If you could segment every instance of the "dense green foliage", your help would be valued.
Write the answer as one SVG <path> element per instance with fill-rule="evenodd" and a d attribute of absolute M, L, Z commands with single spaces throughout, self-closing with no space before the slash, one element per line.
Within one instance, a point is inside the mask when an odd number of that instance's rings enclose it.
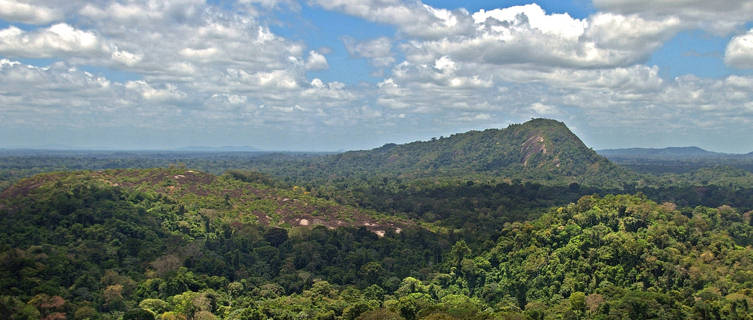
<path fill-rule="evenodd" d="M 553 210 L 533 222 L 513 223 L 504 229 L 496 247 L 483 256 L 490 266 L 483 275 L 484 283 L 476 285 L 480 290 L 491 290 L 489 294 L 503 294 L 530 313 L 530 308 L 552 308 L 566 314 L 615 317 L 636 318 L 745 318 L 751 315 L 753 287 L 753 227 L 750 223 L 750 213 L 743 215 L 731 207 L 678 209 L 671 202 L 660 205 L 635 196 L 609 196 L 604 198 L 584 197 L 576 203 Z M 574 299 L 585 300 L 578 302 L 578 310 L 574 310 Z"/>
<path fill-rule="evenodd" d="M 440 263 L 448 242 L 425 230 L 407 227 L 399 233 L 391 231 L 380 237 L 365 228 L 341 228 L 330 230 L 324 227 L 281 229 L 202 215 L 197 218 L 175 198 L 166 195 L 130 190 L 81 175 L 59 176 L 24 194 L 4 197 L 1 208 L 0 221 L 4 227 L 0 232 L 0 290 L 3 294 L 3 306 L 14 310 L 4 314 L 19 313 L 33 305 L 39 314 L 60 312 L 72 315 L 82 309 L 116 317 L 148 298 L 168 300 L 189 291 L 215 290 L 223 293 L 233 287 L 248 288 L 247 293 L 262 297 L 271 297 L 298 292 L 318 279 L 365 288 L 374 283 L 388 287 L 397 286 L 401 278 L 411 275 L 424 278 L 430 267 Z M 40 300 L 61 299 L 60 306 L 46 310 Z"/>
<path fill-rule="evenodd" d="M 547 175 L 582 177 L 594 170 L 591 166 L 595 164 L 608 166 L 609 164 L 587 147 L 561 123 L 552 120 L 536 119 L 521 125 L 513 125 L 503 130 L 491 129 L 483 131 L 474 131 L 429 141 L 417 142 L 401 145 L 389 144 L 371 151 L 354 151 L 332 156 L 332 165 L 343 171 L 356 171 L 360 168 L 367 170 L 397 171 L 409 175 L 415 172 L 420 177 L 425 170 L 430 176 L 435 171 L 451 173 L 473 171 L 505 176 L 514 176 L 518 171 L 533 176 L 540 174 Z"/>
<path fill-rule="evenodd" d="M 308 318 L 335 319 L 470 319 L 579 317 L 604 318 L 745 318 L 753 301 L 753 229 L 749 213 L 743 215 L 731 207 L 678 209 L 672 204 L 658 205 L 644 198 L 632 196 L 585 197 L 573 203 L 550 210 L 532 222 L 507 222 L 482 243 L 467 243 L 461 233 L 435 233 L 414 226 L 379 236 L 365 228 L 289 227 L 283 230 L 221 215 L 224 198 L 214 199 L 209 191 L 203 202 L 174 190 L 192 190 L 188 185 L 161 186 L 157 183 L 139 183 L 166 174 L 173 177 L 187 169 L 112 171 L 41 175 L 6 190 L 0 203 L 0 250 L 0 311 L 16 318 L 139 319 L 157 315 L 160 319 L 285 319 Z M 468 193 L 517 194 L 507 188 L 532 191 L 532 185 L 498 185 L 498 190 L 466 185 Z M 204 184 L 228 191 L 233 183 L 253 183 L 226 176 Z M 242 176 L 249 181 L 266 180 L 259 175 Z M 445 193 L 464 192 L 446 188 Z"/>
<path fill-rule="evenodd" d="M 61 152 L 50 155 L 26 151 L 0 155 L 0 306 L 0 317 L 15 319 L 601 319 L 753 319 L 753 174 L 741 167 L 704 167 L 672 174 L 637 174 L 621 169 L 592 152 L 560 122 L 538 119 L 505 129 L 477 131 L 426 141 L 334 155 L 246 153 L 87 153 Z"/>

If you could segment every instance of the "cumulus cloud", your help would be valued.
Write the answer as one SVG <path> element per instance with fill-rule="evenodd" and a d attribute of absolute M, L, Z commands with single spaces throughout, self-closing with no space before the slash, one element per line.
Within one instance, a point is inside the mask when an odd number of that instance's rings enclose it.
<path fill-rule="evenodd" d="M 25 1 L 7 0 L 0 0 L 0 19 L 13 22 L 19 22 L 29 24 L 44 24 L 60 20 L 62 15 L 49 7 L 42 5 Z"/>
<path fill-rule="evenodd" d="M 558 112 L 556 107 L 550 105 L 544 104 L 540 102 L 536 102 L 531 105 L 530 108 L 533 112 L 539 115 L 545 116 L 549 116 L 556 115 Z"/>
<path fill-rule="evenodd" d="M 531 4 L 487 11 L 481 10 L 473 14 L 475 25 L 475 33 L 461 37 L 449 37 L 438 40 L 417 40 L 411 41 L 403 46 L 409 59 L 416 61 L 424 61 L 447 55 L 457 60 L 493 64 L 532 64 L 556 67 L 587 68 L 625 66 L 643 61 L 656 49 L 679 30 L 680 22 L 674 18 L 668 18 L 661 20 L 647 20 L 637 16 L 624 16 L 612 14 L 597 14 L 585 19 L 575 19 L 566 14 L 548 14 L 536 4 Z"/>
<path fill-rule="evenodd" d="M 539 5 L 534 4 L 489 10 L 480 10 L 472 14 L 465 10 L 454 10 L 438 9 L 419 2 L 392 0 L 360 0 L 356 1 L 317 1 L 319 5 L 327 9 L 339 11 L 373 21 L 394 25 L 412 41 L 402 47 L 411 60 L 424 62 L 446 55 L 459 60 L 473 60 L 496 64 L 532 63 L 544 65 L 590 68 L 599 67 L 626 66 L 643 61 L 656 49 L 680 30 L 686 27 L 681 20 L 674 16 L 645 16 L 634 14 L 598 13 L 584 19 L 576 19 L 566 14 L 547 14 Z M 354 43 L 345 39 L 352 55 L 362 55 Z"/>
<path fill-rule="evenodd" d="M 656 9 L 654 14 L 628 1 L 595 1 L 604 11 L 582 18 L 547 12 L 535 4 L 474 12 L 438 9 L 414 0 L 313 0 L 320 7 L 397 27 L 396 36 L 360 40 L 341 38 L 350 56 L 367 59 L 382 77 L 377 83 L 353 85 L 311 77 L 311 71 L 333 68 L 327 48 L 309 48 L 302 40 L 292 40 L 274 33 L 262 12 L 297 6 L 290 1 L 246 0 L 233 3 L 233 10 L 201 0 L 137 1 L 103 1 L 51 0 L 43 4 L 0 0 L 0 18 L 12 23 L 0 33 L 0 128 L 30 128 L 29 124 L 61 126 L 131 126 L 172 129 L 178 127 L 206 129 L 253 128 L 258 133 L 298 131 L 314 138 L 317 131 L 350 135 L 362 129 L 374 140 L 375 132 L 397 135 L 395 128 L 429 128 L 451 132 L 458 128 L 498 126 L 512 119 L 524 120 L 532 116 L 547 116 L 626 128 L 653 126 L 678 127 L 716 127 L 753 120 L 753 76 L 731 76 L 717 80 L 689 76 L 663 80 L 658 66 L 642 65 L 652 53 L 680 30 L 701 26 L 694 17 L 713 30 L 727 30 L 746 18 L 748 2 L 730 1 L 709 8 L 697 1 L 637 1 Z M 750 43 L 753 30 L 733 38 L 725 54 L 725 63 L 736 68 L 753 68 Z M 83 71 L 97 65 L 123 72 L 128 80 L 117 81 Z M 56 61 L 44 67 L 17 62 L 29 58 L 51 58 Z M 730 16 L 728 23 L 711 24 L 722 12 Z M 25 5 L 37 9 L 31 16 L 18 9 Z M 14 21 L 41 26 L 13 26 Z"/>
<path fill-rule="evenodd" d="M 130 67 L 136 65 L 144 57 L 140 54 L 136 54 L 126 51 L 118 50 L 116 49 L 112 52 L 111 57 L 114 62 L 122 64 Z"/>
<path fill-rule="evenodd" d="M 405 54 L 405 61 L 395 64 L 388 77 L 377 84 L 376 103 L 402 114 L 442 114 L 445 119 L 475 119 L 479 122 L 500 117 L 524 118 L 531 116 L 581 117 L 604 123 L 637 126 L 653 117 L 670 125 L 698 125 L 682 108 L 691 109 L 722 120 L 706 121 L 705 126 L 731 120 L 731 115 L 748 110 L 749 103 L 743 104 L 741 98 L 749 95 L 732 84 L 745 82 L 734 78 L 718 82 L 680 78 L 669 81 L 659 76 L 659 67 L 641 65 L 652 53 L 678 32 L 689 27 L 680 17 L 669 15 L 645 15 L 628 12 L 600 12 L 579 20 L 566 14 L 549 14 L 536 4 L 474 12 L 452 11 L 455 16 L 467 15 L 471 20 L 460 18 L 456 21 L 470 21 L 471 28 L 457 28 L 439 37 L 430 37 L 406 32 L 398 19 L 393 23 L 408 37 L 399 47 Z M 361 55 L 355 42 L 347 38 L 346 43 L 351 55 Z M 342 5 L 338 9 L 359 16 L 355 7 L 349 9 Z M 365 6 L 380 5 L 371 0 L 359 3 Z M 704 94 L 715 97 L 716 101 L 705 99 Z M 399 4 L 390 2 L 382 5 L 387 7 Z M 492 115 L 487 120 L 483 115 Z"/>
<path fill-rule="evenodd" d="M 96 29 L 99 36 L 120 50 L 131 54 L 116 54 L 111 58 L 123 63 L 121 67 L 129 71 L 142 73 L 167 80 L 189 80 L 184 77 L 200 72 L 214 72 L 229 68 L 239 68 L 251 70 L 303 69 L 305 65 L 303 44 L 285 39 L 276 35 L 266 26 L 260 23 L 253 14 L 242 11 L 229 11 L 206 3 L 200 0 L 172 0 L 163 1 L 95 2 L 82 2 L 75 12 L 82 21 Z M 317 67 L 321 67 L 321 59 L 317 59 Z"/>
<path fill-rule="evenodd" d="M 138 93 L 144 99 L 158 101 L 169 101 L 171 100 L 178 101 L 186 97 L 186 93 L 179 91 L 175 85 L 168 83 L 164 85 L 164 88 L 155 88 L 144 80 L 140 80 L 138 81 L 129 81 L 125 83 L 125 88 Z"/>
<path fill-rule="evenodd" d="M 33 66 L 4 58 L 0 64 L 0 83 L 7 84 L 0 88 L 0 104 L 3 112 L 2 125 L 8 128 L 14 123 L 34 121 L 63 126 L 81 127 L 131 124 L 150 128 L 203 127 L 231 127 L 280 128 L 281 123 L 296 124 L 301 128 L 320 126 L 331 120 L 357 114 L 342 112 L 360 97 L 343 83 L 307 79 L 306 71 L 328 69 L 327 58 L 319 50 L 307 50 L 302 42 L 289 40 L 275 34 L 249 11 L 233 11 L 198 0 L 178 0 L 174 1 L 103 1 L 99 2 L 69 1 L 62 10 L 71 15 L 69 21 L 27 30 L 12 26 L 0 30 L 0 55 L 10 58 L 51 58 L 60 61 L 46 67 Z M 117 82 L 81 70 L 89 66 L 102 66 L 125 72 L 136 79 Z M 268 1 L 259 5 L 272 8 L 278 5 Z M 44 110 L 46 117 L 38 118 L 39 110 Z M 238 5 L 257 6 L 252 2 Z"/>
<path fill-rule="evenodd" d="M 716 33 L 725 34 L 753 19 L 753 2 L 746 0 L 707 1 L 701 0 L 686 0 L 682 1 L 672 0 L 593 0 L 594 6 L 599 9 L 622 14 L 638 14 L 645 17 L 661 17 L 672 16 L 679 17 L 687 27 L 700 27 Z"/>
<path fill-rule="evenodd" d="M 83 115 L 93 115 L 101 112 L 120 111 L 123 105 L 119 99 L 118 86 L 106 78 L 81 71 L 63 63 L 56 63 L 46 67 L 34 67 L 3 58 L 0 62 L 0 82 L 4 83 L 0 90 L 0 109 L 6 116 L 7 122 L 3 122 L 4 126 L 23 125 L 47 125 L 51 120 L 57 123 L 84 126 L 81 122 L 74 119 Z M 114 119 L 103 119 L 103 123 Z"/>
<path fill-rule="evenodd" d="M 472 29 L 472 22 L 466 10 L 462 9 L 456 10 L 439 9 L 424 4 L 419 1 L 384 0 L 314 0 L 318 5 L 329 10 L 335 10 L 376 22 L 397 25 L 404 34 L 414 37 L 427 38 L 440 38 L 454 34 L 464 34 Z"/>
<path fill-rule="evenodd" d="M 26 57 L 43 58 L 72 53 L 83 53 L 83 54 L 103 51 L 103 47 L 95 34 L 88 31 L 79 30 L 65 23 L 60 23 L 50 27 L 30 32 L 25 31 L 13 26 L 0 30 L 0 52 L 9 56 L 17 56 Z"/>
<path fill-rule="evenodd" d="M 728 65 L 738 68 L 742 68 L 753 69 L 753 28 L 747 32 L 747 33 L 733 37 L 726 47 L 724 59 Z"/>
<path fill-rule="evenodd" d="M 392 42 L 389 38 L 381 37 L 371 40 L 359 42 L 350 37 L 343 37 L 343 41 L 347 50 L 351 56 L 365 58 L 369 59 L 370 63 L 374 66 L 380 68 L 389 66 L 395 62 L 395 60 L 392 54 Z"/>
<path fill-rule="evenodd" d="M 457 62 L 446 56 L 427 64 L 400 63 L 392 71 L 391 77 L 379 83 L 377 101 L 380 105 L 401 113 L 441 115 L 448 122 L 474 118 L 468 115 L 489 114 L 491 119 L 523 119 L 542 116 L 587 124 L 591 127 L 619 128 L 636 132 L 658 123 L 667 128 L 694 128 L 702 125 L 705 130 L 717 130 L 732 123 L 743 124 L 753 113 L 753 92 L 749 91 L 753 83 L 753 77 L 733 76 L 717 80 L 686 76 L 668 80 L 662 79 L 656 66 L 637 65 L 617 68 L 575 69 L 560 67 L 535 69 L 522 65 L 495 65 Z M 480 80 L 476 85 L 454 86 L 454 78 L 471 79 L 475 76 Z M 479 117 L 476 123 L 490 123 Z"/>
<path fill-rule="evenodd" d="M 215 56 L 219 53 L 219 49 L 212 47 L 202 48 L 198 49 L 190 48 L 184 48 L 179 51 L 180 55 L 190 59 L 194 59 L 201 60 L 209 59 Z"/>
<path fill-rule="evenodd" d="M 123 23 L 144 22 L 159 20 L 167 22 L 171 22 L 189 21 L 201 15 L 204 3 L 202 0 L 170 0 L 168 1 L 131 1 L 123 3 L 113 1 L 103 6 L 98 6 L 92 3 L 82 2 L 82 5 L 78 12 L 82 17 L 87 17 L 97 21 L 101 21 L 106 19 Z"/>
<path fill-rule="evenodd" d="M 49 58 L 53 57 L 62 58 L 68 57 L 73 58 L 85 58 L 88 62 L 96 64 L 109 64 L 114 63 L 129 66 L 134 65 L 140 61 L 143 56 L 124 50 L 120 50 L 113 42 L 101 39 L 95 32 L 78 29 L 65 23 L 59 23 L 46 28 L 42 28 L 31 31 L 25 31 L 13 26 L 0 30 L 0 53 L 10 57 L 41 58 Z"/>
<path fill-rule="evenodd" d="M 392 77 L 386 79 L 378 84 L 378 104 L 394 109 L 409 109 L 419 113 L 437 112 L 439 110 L 485 110 L 489 108 L 490 100 L 494 94 L 493 82 L 490 76 L 480 76 L 473 70 L 464 68 L 459 69 L 449 57 L 442 57 L 430 64 L 416 64 L 406 61 L 399 64 L 392 69 Z"/>
<path fill-rule="evenodd" d="M 305 68 L 308 70 L 326 70 L 329 66 L 327 60 L 325 56 L 313 50 L 309 52 L 309 55 L 306 61 Z"/>

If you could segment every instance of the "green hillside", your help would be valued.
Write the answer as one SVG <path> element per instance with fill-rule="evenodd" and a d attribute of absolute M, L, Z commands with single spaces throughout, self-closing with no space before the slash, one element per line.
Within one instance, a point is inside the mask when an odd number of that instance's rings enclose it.
<path fill-rule="evenodd" d="M 136 192 L 152 199 L 163 199 L 181 212 L 189 230 L 200 233 L 206 228 L 198 228 L 211 220 L 245 223 L 287 228 L 298 226 L 321 225 L 329 227 L 348 226 L 357 227 L 364 226 L 373 231 L 382 233 L 402 227 L 406 222 L 371 211 L 358 209 L 313 196 L 299 186 L 285 187 L 277 186 L 269 179 L 254 172 L 232 171 L 220 176 L 183 168 L 174 167 L 155 169 L 126 169 L 91 171 L 80 171 L 42 174 L 22 181 L 0 194 L 0 205 L 5 205 L 10 211 L 27 204 L 15 202 L 31 199 L 38 201 L 54 193 L 64 191 L 74 193 L 81 188 L 115 188 L 124 192 Z"/>
<path fill-rule="evenodd" d="M 482 131 L 472 131 L 435 139 L 404 144 L 388 144 L 376 149 L 361 151 L 352 151 L 339 154 L 287 162 L 278 160 L 265 163 L 263 156 L 257 163 L 259 169 L 276 176 L 317 181 L 357 177 L 394 177 L 411 179 L 420 178 L 452 177 L 461 178 L 491 177 L 503 179 L 518 179 L 553 184 L 563 184 L 576 183 L 609 187 L 618 186 L 630 176 L 628 172 L 611 163 L 588 147 L 561 122 L 545 119 L 534 119 L 525 123 L 512 125 L 504 129 L 489 129 Z"/>
<path fill-rule="evenodd" d="M 0 314 L 7 319 L 120 319 L 140 306 L 169 319 L 216 319 L 216 315 L 228 316 L 231 311 L 244 311 L 254 299 L 269 299 L 309 289 L 314 283 L 325 281 L 334 285 L 352 285 L 363 289 L 375 282 L 397 284 L 404 277 L 420 274 L 423 267 L 439 264 L 448 244 L 433 234 L 408 222 L 388 217 L 379 217 L 373 212 L 338 205 L 331 201 L 315 198 L 296 187 L 287 188 L 273 187 L 262 176 L 238 173 L 216 176 L 182 168 L 165 169 L 86 171 L 44 174 L 20 181 L 0 194 L 0 294 Z M 301 219 L 310 219 L 307 226 Z"/>
<path fill-rule="evenodd" d="M 272 211 L 281 215 L 276 224 L 283 227 L 295 210 L 282 203 L 308 201 L 330 219 L 345 219 L 335 211 L 357 216 L 357 209 L 345 208 L 324 200 L 317 200 L 297 189 L 273 187 L 260 176 L 216 176 L 175 168 L 147 170 L 121 170 L 46 174 L 27 179 L 4 191 L 0 205 L 0 313 L 11 319 L 291 319 L 750 319 L 753 309 L 753 229 L 750 212 L 744 214 L 731 207 L 707 208 L 678 208 L 669 202 L 660 205 L 639 196 L 587 196 L 569 205 L 552 208 L 535 220 L 506 223 L 489 247 L 464 242 L 455 234 L 438 234 L 406 224 L 401 232 L 392 229 L 380 237 L 365 227 L 298 226 L 285 229 L 268 226 L 261 220 L 243 218 L 245 209 L 263 206 L 239 203 L 281 198 Z"/>

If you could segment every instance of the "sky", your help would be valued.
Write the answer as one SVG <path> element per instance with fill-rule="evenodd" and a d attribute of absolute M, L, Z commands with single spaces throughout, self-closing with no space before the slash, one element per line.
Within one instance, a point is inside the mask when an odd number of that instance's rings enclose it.
<path fill-rule="evenodd" d="M 753 0 L 559 0 L 555 1 L 357 0 L 147 0 L 46 0 L 0 0 L 0 148 L 174 149 L 189 146 L 249 146 L 267 150 L 327 151 L 375 148 L 386 143 L 402 143 L 474 130 L 498 128 L 540 117 L 562 120 L 593 149 L 636 147 L 698 146 L 712 151 L 746 153 L 753 151 Z"/>

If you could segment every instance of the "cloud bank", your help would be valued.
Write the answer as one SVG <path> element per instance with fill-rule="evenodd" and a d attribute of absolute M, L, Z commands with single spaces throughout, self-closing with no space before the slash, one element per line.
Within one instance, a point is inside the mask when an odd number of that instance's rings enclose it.
<path fill-rule="evenodd" d="M 727 1 L 716 5 L 706 1 L 640 1 L 594 0 L 597 12 L 578 19 L 566 13 L 549 13 L 537 4 L 478 10 L 436 8 L 418 1 L 382 0 L 332 1 L 239 1 L 216 5 L 200 0 L 138 1 L 26 1 L 0 0 L 0 18 L 8 24 L 0 30 L 0 124 L 7 132 L 31 132 L 35 127 L 86 132 L 87 128 L 141 128 L 153 132 L 199 130 L 216 133 L 215 138 L 232 131 L 247 146 L 263 140 L 277 145 L 310 140 L 317 134 L 328 136 L 332 144 L 312 147 L 334 149 L 378 145 L 391 134 L 413 136 L 497 126 L 535 116 L 555 117 L 598 134 L 616 128 L 638 134 L 659 127 L 674 130 L 704 130 L 713 135 L 731 125 L 749 125 L 753 116 L 753 77 L 740 73 L 712 79 L 689 75 L 673 78 L 662 77 L 661 67 L 645 64 L 655 52 L 681 31 L 699 29 L 732 37 L 724 52 L 724 63 L 737 70 L 753 69 L 753 31 L 739 29 L 753 19 L 750 1 Z M 393 27 L 396 32 L 358 40 L 346 32 L 337 37 L 347 58 L 364 59 L 374 70 L 371 81 L 340 80 L 329 72 L 340 69 L 329 48 L 315 47 L 298 37 L 279 35 L 271 25 L 282 23 L 269 15 L 310 6 Z M 307 149 L 302 142 L 293 148 Z M 354 142 L 340 136 L 363 140 Z"/>

